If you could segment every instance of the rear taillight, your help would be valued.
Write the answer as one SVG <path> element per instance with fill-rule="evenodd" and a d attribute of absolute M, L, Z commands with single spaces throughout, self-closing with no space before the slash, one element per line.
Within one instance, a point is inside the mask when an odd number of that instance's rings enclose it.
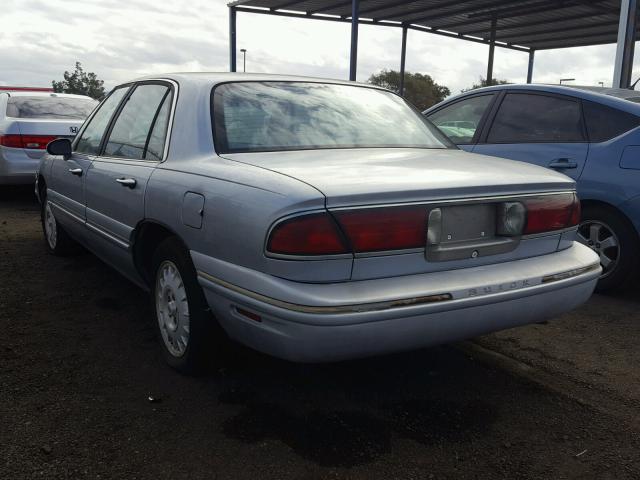
<path fill-rule="evenodd" d="M 296 217 L 280 222 L 273 228 L 267 243 L 267 249 L 270 253 L 288 255 L 295 255 L 306 256 L 351 253 L 342 235 L 332 216 L 326 213 L 310 214 Z"/>
<path fill-rule="evenodd" d="M 350 242 L 355 253 L 409 249 L 414 248 L 424 248 L 426 244 L 427 218 L 428 209 L 424 206 L 410 206 L 406 207 L 395 207 L 348 210 L 333 212 L 336 218 Z"/>
<path fill-rule="evenodd" d="M 524 201 L 527 211 L 527 219 L 523 234 L 531 234 L 540 233 L 563 229 L 575 226 L 579 223 L 580 215 L 580 204 L 575 194 L 571 193 L 565 194 L 557 194 L 526 198 Z"/>
<path fill-rule="evenodd" d="M 30 135 L 9 134 L 5 135 L 0 135 L 0 145 L 7 147 L 16 148 L 39 149 L 45 149 L 49 142 L 56 139 L 56 136 L 44 135 Z"/>

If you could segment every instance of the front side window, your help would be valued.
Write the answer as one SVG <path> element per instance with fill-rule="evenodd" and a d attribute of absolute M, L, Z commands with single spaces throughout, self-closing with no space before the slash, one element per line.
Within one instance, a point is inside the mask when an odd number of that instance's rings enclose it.
<path fill-rule="evenodd" d="M 579 103 L 573 99 L 533 94 L 509 93 L 504 97 L 487 138 L 487 143 L 542 143 L 579 142 L 584 141 L 581 112 Z"/>
<path fill-rule="evenodd" d="M 109 135 L 104 152 L 104 156 L 134 159 L 147 159 L 148 143 L 150 134 L 160 115 L 164 101 L 169 96 L 170 90 L 166 85 L 152 84 L 143 84 L 136 87 L 119 114 Z M 149 159 L 159 160 L 158 152 L 156 150 Z M 166 120 L 166 111 L 165 118 L 160 118 L 161 122 Z"/>
<path fill-rule="evenodd" d="M 20 118 L 43 119 L 57 119 L 84 120 L 92 111 L 98 103 L 98 101 L 88 98 L 62 97 L 52 94 L 49 96 L 13 96 L 8 99 L 6 114 L 9 117 Z"/>
<path fill-rule="evenodd" d="M 220 85 L 215 89 L 213 106 L 216 148 L 221 153 L 337 148 L 410 147 L 417 148 L 455 148 L 441 132 L 397 95 L 377 89 L 356 86 L 298 82 L 240 82 Z"/>
<path fill-rule="evenodd" d="M 495 95 L 493 94 L 476 96 L 458 101 L 431 114 L 428 117 L 451 141 L 458 145 L 471 143 L 482 118 Z"/>
<path fill-rule="evenodd" d="M 74 152 L 92 155 L 96 155 L 99 153 L 100 145 L 106 129 L 114 113 L 121 101 L 128 91 L 128 87 L 121 87 L 114 90 L 94 114 L 89 123 L 83 131 L 76 142 Z"/>

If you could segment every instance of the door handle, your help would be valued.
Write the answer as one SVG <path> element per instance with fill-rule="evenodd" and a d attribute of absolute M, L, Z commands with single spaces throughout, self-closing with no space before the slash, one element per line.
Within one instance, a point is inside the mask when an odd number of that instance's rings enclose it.
<path fill-rule="evenodd" d="M 574 161 L 568 158 L 560 158 L 553 160 L 549 165 L 550 168 L 565 169 L 572 169 L 577 168 L 578 164 Z"/>
<path fill-rule="evenodd" d="M 130 188 L 134 188 L 135 187 L 137 183 L 135 179 L 131 178 L 117 178 L 116 181 L 122 185 Z"/>
<path fill-rule="evenodd" d="M 71 168 L 67 170 L 72 174 L 76 176 L 82 176 L 83 172 L 82 168 Z"/>

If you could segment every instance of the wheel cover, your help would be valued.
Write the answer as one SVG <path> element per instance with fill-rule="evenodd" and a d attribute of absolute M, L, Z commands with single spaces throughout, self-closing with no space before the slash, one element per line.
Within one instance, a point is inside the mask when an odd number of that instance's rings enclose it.
<path fill-rule="evenodd" d="M 162 262 L 157 271 L 156 276 L 155 301 L 158 322 L 162 338 L 167 349 L 173 357 L 182 357 L 185 353 L 189 342 L 190 326 L 189 308 L 186 290 L 178 268 L 173 262 L 167 260 Z"/>
<path fill-rule="evenodd" d="M 55 249 L 57 244 L 57 223 L 54 216 L 51 206 L 50 202 L 47 202 L 45 207 L 44 224 L 45 236 L 49 246 L 51 249 Z"/>
<path fill-rule="evenodd" d="M 604 278 L 611 274 L 617 267 L 620 255 L 620 243 L 618 237 L 612 228 L 602 221 L 596 220 L 588 220 L 583 222 L 579 225 L 577 237 L 579 241 L 590 248 L 598 254 L 603 271 L 600 278 Z"/>

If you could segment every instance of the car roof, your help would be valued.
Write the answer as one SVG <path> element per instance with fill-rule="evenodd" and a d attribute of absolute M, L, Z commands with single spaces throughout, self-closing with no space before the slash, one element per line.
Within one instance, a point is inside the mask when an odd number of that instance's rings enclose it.
<path fill-rule="evenodd" d="M 6 91 L 0 91 L 0 94 L 7 94 L 11 97 L 56 97 L 67 98 L 88 99 L 92 99 L 91 97 L 83 95 L 71 94 L 49 92 L 31 91 L 12 91 L 8 90 Z"/>
<path fill-rule="evenodd" d="M 597 89 L 603 87 L 594 87 L 587 89 L 578 87 L 570 86 L 535 84 L 505 84 L 480 88 L 465 92 L 447 99 L 443 102 L 428 109 L 423 113 L 428 113 L 445 102 L 448 103 L 468 96 L 486 92 L 506 91 L 528 91 L 544 93 L 551 93 L 575 97 L 606 105 L 624 111 L 640 116 L 640 104 L 609 94 L 602 93 Z M 601 90 L 617 90 L 605 88 Z"/>
<path fill-rule="evenodd" d="M 356 85 L 385 90 L 384 88 L 366 83 L 327 78 L 302 76 L 253 73 L 208 72 L 176 72 L 161 74 L 149 75 L 132 80 L 134 82 L 149 80 L 166 79 L 172 80 L 178 83 L 189 83 L 200 84 L 207 83 L 213 86 L 221 83 L 247 81 L 270 81 L 293 82 L 302 82 L 325 83 L 347 85 Z M 121 84 L 132 83 L 130 82 L 124 82 Z"/>

